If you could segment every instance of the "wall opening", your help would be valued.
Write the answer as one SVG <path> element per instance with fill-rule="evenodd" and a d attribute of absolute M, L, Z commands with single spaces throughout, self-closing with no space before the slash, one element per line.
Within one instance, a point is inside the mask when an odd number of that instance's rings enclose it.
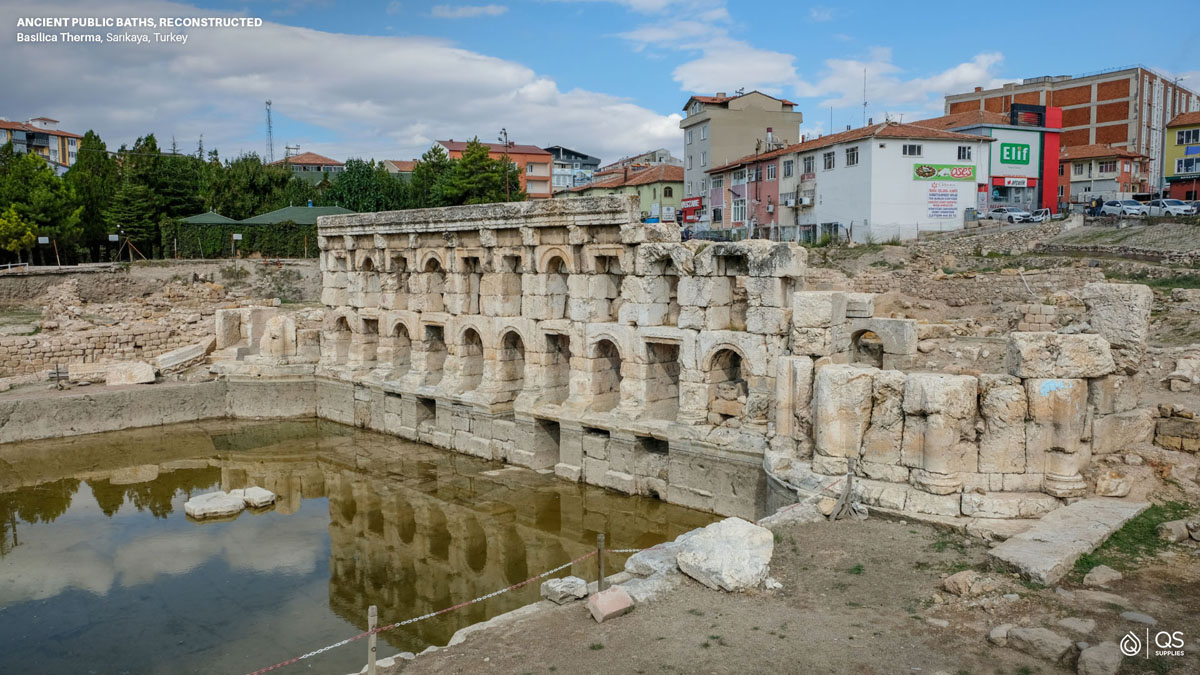
<path fill-rule="evenodd" d="M 547 266 L 547 277 L 546 290 L 550 302 L 549 319 L 562 319 L 567 317 L 567 308 L 569 295 L 567 266 L 562 257 L 556 256 L 551 258 Z"/>
<path fill-rule="evenodd" d="M 531 451 L 537 456 L 551 456 L 554 460 L 546 463 L 551 466 L 558 463 L 560 456 L 560 424 L 554 421 L 539 418 L 534 420 L 532 446 Z"/>
<path fill-rule="evenodd" d="M 639 477 L 640 492 L 659 499 L 665 499 L 669 475 L 669 445 L 667 441 L 645 436 L 636 436 L 633 445 L 632 460 L 633 464 L 632 469 L 635 476 Z"/>
<path fill-rule="evenodd" d="M 466 314 L 480 314 L 480 289 L 483 271 L 480 257 L 468 256 L 461 259 L 462 268 L 463 296 L 463 305 L 461 313 Z"/>
<path fill-rule="evenodd" d="M 407 258 L 402 253 L 392 252 L 388 259 L 388 267 L 390 275 L 388 286 L 385 290 L 393 293 L 391 308 L 401 310 L 408 309 L 408 288 L 409 278 Z"/>
<path fill-rule="evenodd" d="M 597 412 L 607 412 L 618 406 L 620 400 L 622 376 L 621 372 L 622 360 L 618 349 L 612 341 L 603 339 L 596 344 L 592 364 L 593 369 L 592 378 L 593 396 L 590 410 Z"/>
<path fill-rule="evenodd" d="M 593 286 L 593 300 L 599 301 L 597 321 L 617 321 L 622 300 L 621 295 L 621 288 L 624 274 L 618 256 L 596 256 L 596 281 L 598 285 Z"/>
<path fill-rule="evenodd" d="M 357 353 L 357 359 L 363 363 L 371 363 L 377 361 L 378 337 L 378 319 L 373 319 L 363 318 L 361 321 L 362 332 L 359 337 Z"/>
<path fill-rule="evenodd" d="M 352 339 L 352 335 L 348 320 L 345 316 L 339 316 L 335 322 L 334 329 L 332 336 L 334 356 L 336 362 L 343 363 L 347 361 L 349 357 L 350 344 Z"/>
<path fill-rule="evenodd" d="M 447 355 L 447 350 L 444 337 L 444 327 L 436 325 L 427 325 L 425 329 L 425 363 L 426 383 L 432 385 L 439 383 L 442 379 L 443 369 Z"/>
<path fill-rule="evenodd" d="M 395 375 L 400 375 L 408 372 L 411 367 L 411 340 L 407 327 L 402 323 L 397 323 L 393 329 L 391 337 L 392 346 L 391 353 L 392 364 Z"/>
<path fill-rule="evenodd" d="M 514 400 L 524 388 L 525 356 L 525 350 L 523 342 L 519 334 L 514 331 L 510 331 L 503 336 L 501 344 L 499 377 L 501 381 L 500 388 L 509 394 L 505 400 Z"/>
<path fill-rule="evenodd" d="M 748 295 L 746 287 L 747 276 L 739 276 L 734 279 L 732 286 L 732 299 L 730 307 L 730 330 L 738 330 L 742 331 L 746 330 L 748 309 Z"/>
<path fill-rule="evenodd" d="M 709 371 L 705 374 L 709 387 L 708 420 L 710 424 L 719 425 L 731 419 L 740 418 L 744 412 L 746 398 L 748 394 L 747 383 L 742 374 L 742 358 L 738 353 L 730 349 L 721 349 L 713 356 Z"/>
<path fill-rule="evenodd" d="M 441 312 L 445 311 L 444 299 L 445 275 L 440 263 L 437 259 L 432 258 L 425 264 L 424 275 L 424 287 L 422 291 L 425 300 L 424 311 L 435 312 Z"/>
<path fill-rule="evenodd" d="M 457 347 L 459 387 L 459 392 L 468 392 L 477 389 L 481 381 L 483 373 L 483 347 L 481 338 L 478 332 L 470 327 L 463 332 L 461 342 Z"/>
<path fill-rule="evenodd" d="M 549 404 L 561 404 L 569 396 L 570 366 L 570 336 L 557 334 L 545 334 L 546 348 L 544 367 L 544 380 L 542 388 L 542 402 Z"/>
<path fill-rule="evenodd" d="M 432 428 L 436 423 L 436 418 L 437 408 L 436 399 L 420 397 L 416 399 L 416 415 L 415 426 L 419 431 L 424 427 Z"/>
<path fill-rule="evenodd" d="M 522 256 L 506 255 L 501 257 L 502 289 L 502 307 L 500 315 L 507 316 L 520 316 L 523 312 L 523 293 L 521 276 L 522 272 Z"/>
<path fill-rule="evenodd" d="M 884 351 L 882 341 L 876 333 L 865 329 L 854 334 L 851 339 L 851 362 L 864 364 L 882 368 Z"/>
<path fill-rule="evenodd" d="M 646 414 L 656 419 L 675 420 L 678 411 L 680 362 L 679 357 L 680 348 L 678 344 L 658 343 L 647 343 L 648 366 L 646 377 Z"/>

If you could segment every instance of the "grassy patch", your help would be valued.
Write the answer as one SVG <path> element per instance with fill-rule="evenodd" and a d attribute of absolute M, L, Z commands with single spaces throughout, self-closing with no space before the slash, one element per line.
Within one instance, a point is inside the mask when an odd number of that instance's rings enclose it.
<path fill-rule="evenodd" d="M 592 643 L 589 646 L 589 650 L 596 651 L 604 649 L 604 645 L 600 643 Z"/>
<path fill-rule="evenodd" d="M 966 546 L 963 542 L 961 537 L 953 533 L 941 533 L 934 542 L 929 545 L 929 548 L 936 552 L 941 553 L 946 551 L 952 549 L 960 554 L 966 554 Z"/>
<path fill-rule="evenodd" d="M 1147 272 L 1118 273 L 1114 272 L 1105 272 L 1106 279 L 1135 282 L 1159 289 L 1188 288 L 1200 288 L 1200 275 L 1194 274 L 1180 274 L 1164 277 L 1151 277 Z"/>
<path fill-rule="evenodd" d="M 1170 544 L 1158 537 L 1157 526 L 1164 522 L 1181 519 L 1189 515 L 1191 508 L 1188 504 L 1181 502 L 1168 502 L 1160 505 L 1153 505 L 1112 534 L 1106 542 L 1093 552 L 1080 557 L 1074 567 L 1073 575 L 1080 579 L 1093 568 L 1102 564 L 1118 570 L 1128 570 L 1136 566 L 1140 559 L 1154 555 L 1168 548 Z"/>
<path fill-rule="evenodd" d="M 847 573 L 853 575 L 862 575 L 864 572 L 864 566 L 860 563 L 853 566 L 847 570 Z"/>
<path fill-rule="evenodd" d="M 688 609 L 688 613 L 694 616 L 703 616 L 704 612 L 698 609 Z"/>

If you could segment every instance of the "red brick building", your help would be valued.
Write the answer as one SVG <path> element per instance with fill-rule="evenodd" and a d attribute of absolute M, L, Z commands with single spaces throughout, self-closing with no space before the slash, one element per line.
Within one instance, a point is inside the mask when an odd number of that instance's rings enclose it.
<path fill-rule="evenodd" d="M 520 187 L 525 190 L 529 199 L 543 199 L 552 197 L 552 172 L 553 154 L 537 146 L 516 144 L 510 142 L 506 148 L 503 143 L 481 143 L 489 148 L 489 156 L 493 159 L 500 159 L 506 154 L 511 162 L 516 165 L 520 173 Z M 451 159 L 461 158 L 469 142 L 464 141 L 456 141 L 452 140 L 437 141 L 447 152 Z"/>
<path fill-rule="evenodd" d="M 1134 195 L 1151 192 L 1151 186 L 1148 181 L 1149 157 L 1121 148 L 1098 144 L 1062 148 L 1059 160 L 1059 201 L 1064 204 L 1073 203 L 1080 204 L 1089 202 L 1095 197 L 1105 200 L 1131 199 Z"/>

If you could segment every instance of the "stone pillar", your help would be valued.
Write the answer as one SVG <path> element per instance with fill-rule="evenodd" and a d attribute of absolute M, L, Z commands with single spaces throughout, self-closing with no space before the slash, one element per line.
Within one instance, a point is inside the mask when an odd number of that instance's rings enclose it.
<path fill-rule="evenodd" d="M 1087 486 L 1080 473 L 1090 460 L 1090 447 L 1081 440 L 1088 434 L 1087 385 L 1083 379 L 1028 379 L 1024 382 L 1029 409 L 1029 419 L 1026 432 L 1027 469 L 1031 474 L 1041 469 L 1045 474 L 1043 491 L 1057 497 L 1083 496 L 1086 492 Z"/>
<path fill-rule="evenodd" d="M 901 461 L 914 469 L 911 473 L 912 484 L 927 492 L 944 496 L 959 491 L 963 488 L 960 473 L 977 471 L 977 448 L 974 444 L 978 381 L 971 376 L 924 373 L 909 374 L 905 383 L 904 398 L 905 418 Z"/>
<path fill-rule="evenodd" d="M 849 466 L 849 459 L 858 459 L 863 437 L 870 420 L 873 386 L 873 376 L 878 370 L 871 368 L 862 368 L 846 365 L 827 365 L 816 371 L 813 399 L 814 471 L 829 474 L 845 473 Z"/>

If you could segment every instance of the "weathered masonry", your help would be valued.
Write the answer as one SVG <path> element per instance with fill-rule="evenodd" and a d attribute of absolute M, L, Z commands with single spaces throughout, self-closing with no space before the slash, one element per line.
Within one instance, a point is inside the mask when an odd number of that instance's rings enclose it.
<path fill-rule="evenodd" d="M 319 222 L 325 316 L 319 336 L 271 313 L 218 312 L 218 349 L 241 346 L 242 361 L 222 366 L 230 381 L 316 375 L 316 414 L 468 454 L 553 472 L 562 477 L 728 515 L 754 516 L 761 508 L 768 482 L 814 492 L 834 491 L 847 470 L 856 473 L 856 498 L 872 506 L 939 515 L 981 518 L 1035 517 L 1094 490 L 1089 461 L 1141 427 L 1131 384 L 1144 348 L 1150 301 L 1149 288 L 1095 283 L 1084 289 L 1092 333 L 1015 332 L 1009 339 L 1005 374 L 972 375 L 907 372 L 918 361 L 916 321 L 875 317 L 872 294 L 802 290 L 806 250 L 796 245 L 753 240 L 733 243 L 681 242 L 675 227 L 639 222 L 637 203 L 625 196 L 324 217 Z"/>

